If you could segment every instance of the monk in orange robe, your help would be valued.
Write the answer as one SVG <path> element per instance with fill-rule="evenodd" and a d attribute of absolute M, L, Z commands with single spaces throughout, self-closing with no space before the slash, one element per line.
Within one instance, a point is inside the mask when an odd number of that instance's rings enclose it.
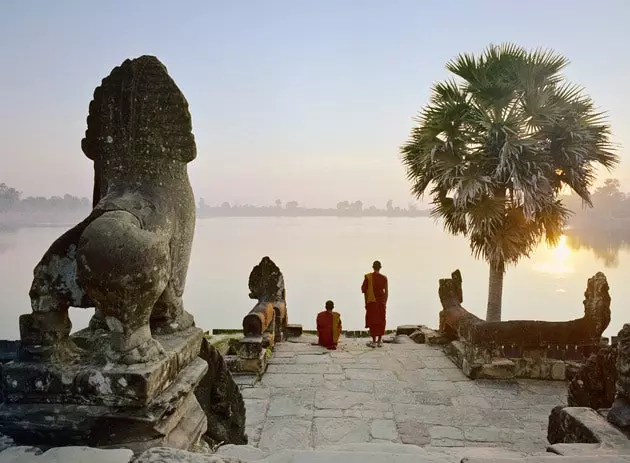
<path fill-rule="evenodd" d="M 372 273 L 366 274 L 361 289 L 365 298 L 366 318 L 365 327 L 369 329 L 372 340 L 368 345 L 371 347 L 383 347 L 382 337 L 385 333 L 386 319 L 386 305 L 388 297 L 388 278 L 380 273 L 381 265 L 380 261 L 374 261 Z"/>
<path fill-rule="evenodd" d="M 334 307 L 333 301 L 328 300 L 325 305 L 325 310 L 319 313 L 316 319 L 318 335 L 318 344 L 332 350 L 336 349 L 342 328 L 340 314 L 333 311 Z"/>

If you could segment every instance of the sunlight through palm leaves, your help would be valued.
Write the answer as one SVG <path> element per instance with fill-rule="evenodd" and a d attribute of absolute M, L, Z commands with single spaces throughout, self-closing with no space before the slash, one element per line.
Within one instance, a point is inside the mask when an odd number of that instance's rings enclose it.
<path fill-rule="evenodd" d="M 516 264 L 521 257 L 529 256 L 543 237 L 551 244 L 557 243 L 570 212 L 557 198 L 563 187 L 569 187 L 588 204 L 597 164 L 611 170 L 619 160 L 610 141 L 610 132 L 604 115 L 596 110 L 592 101 L 579 86 L 567 82 L 561 73 L 568 64 L 567 58 L 548 50 L 527 51 L 513 43 L 489 47 L 479 56 L 461 54 L 445 67 L 459 78 L 434 85 L 430 103 L 421 111 L 417 126 L 412 129 L 410 139 L 401 149 L 412 191 L 419 199 L 428 192 L 433 203 L 432 216 L 443 220 L 444 228 L 452 234 L 467 236 L 473 255 L 484 258 L 490 264 L 487 321 L 500 321 L 503 280 L 506 265 Z"/>

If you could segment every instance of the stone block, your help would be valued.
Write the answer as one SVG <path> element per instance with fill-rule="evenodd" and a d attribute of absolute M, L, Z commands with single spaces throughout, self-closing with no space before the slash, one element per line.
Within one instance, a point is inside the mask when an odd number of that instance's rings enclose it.
<path fill-rule="evenodd" d="M 410 335 L 403 334 L 399 334 L 397 335 L 396 335 L 393 341 L 394 344 L 415 344 L 413 340 L 408 336 Z"/>
<path fill-rule="evenodd" d="M 38 457 L 35 461 L 39 463 L 39 461 L 49 463 L 129 463 L 133 458 L 133 452 L 128 449 L 100 449 L 88 447 L 76 446 L 69 446 L 67 447 L 59 447 L 48 450 Z"/>
<path fill-rule="evenodd" d="M 601 455 L 570 457 L 561 457 L 553 456 L 533 455 L 535 456 L 521 457 L 516 458 L 512 457 L 493 456 L 488 458 L 484 457 L 465 458 L 460 461 L 463 463 L 513 463 L 517 462 L 530 463 L 592 463 L 596 461 L 603 463 L 625 463 L 630 462 L 630 457 L 621 456 Z"/>
<path fill-rule="evenodd" d="M 260 357 L 260 355 L 265 349 L 263 346 L 263 336 L 253 336 L 251 337 L 245 337 L 239 341 L 237 351 L 238 349 L 238 356 L 243 359 L 256 359 Z"/>
<path fill-rule="evenodd" d="M 421 325 L 420 330 L 425 336 L 425 343 L 433 345 L 443 345 L 449 342 L 448 338 L 442 333 L 428 328 Z"/>
<path fill-rule="evenodd" d="M 444 352 L 459 368 L 463 368 L 463 363 L 465 356 L 465 346 L 463 342 L 459 341 L 452 341 L 444 346 Z"/>
<path fill-rule="evenodd" d="M 468 377 L 472 379 L 482 378 L 481 373 L 483 365 L 475 363 L 471 363 L 467 358 L 463 358 L 462 363 L 462 372 Z"/>
<path fill-rule="evenodd" d="M 302 336 L 303 330 L 303 326 L 300 324 L 288 324 L 286 328 L 286 334 L 287 338 L 293 338 Z"/>
<path fill-rule="evenodd" d="M 16 360 L 18 356 L 18 351 L 20 347 L 21 343 L 20 341 L 0 340 L 0 364 Z"/>
<path fill-rule="evenodd" d="M 242 334 L 214 334 L 210 336 L 205 335 L 205 339 L 208 341 L 209 345 L 213 346 L 220 354 L 224 356 L 226 355 L 235 354 L 238 348 L 239 341 L 243 338 Z"/>
<path fill-rule="evenodd" d="M 235 445 L 229 444 L 221 446 L 217 451 L 215 455 L 225 457 L 240 459 L 247 462 L 261 460 L 267 456 L 267 453 L 251 445 Z"/>
<path fill-rule="evenodd" d="M 239 356 L 225 356 L 225 360 L 229 370 L 233 375 L 252 374 L 259 376 L 262 376 L 266 371 L 268 364 L 267 350 L 263 349 L 256 358 L 243 358 Z"/>
<path fill-rule="evenodd" d="M 107 344 L 106 336 L 100 335 L 86 336 L 84 331 L 77 334 L 85 348 L 79 360 L 71 364 L 55 362 L 35 362 L 15 361 L 2 366 L 2 381 L 6 403 L 58 403 L 84 405 L 101 405 L 125 407 L 131 406 L 140 407 L 148 405 L 152 399 L 165 390 L 182 369 L 198 356 L 203 334 L 201 329 L 193 327 L 187 330 L 171 334 L 155 336 L 167 352 L 157 361 L 132 365 L 108 364 L 99 355 L 101 346 Z"/>
<path fill-rule="evenodd" d="M 311 449 L 313 446 L 312 440 L 313 424 L 311 420 L 287 418 L 278 418 L 280 419 L 268 420 L 264 424 L 259 445 L 260 450 L 272 452 L 285 449 Z"/>
<path fill-rule="evenodd" d="M 239 387 L 244 388 L 250 388 L 254 386 L 259 380 L 259 376 L 255 374 L 249 374 L 244 373 L 238 374 L 233 375 L 233 380 Z"/>
<path fill-rule="evenodd" d="M 623 430 L 630 436 L 630 398 L 622 397 L 617 397 L 614 401 L 607 415 L 607 418 L 609 422 Z"/>
<path fill-rule="evenodd" d="M 262 346 L 265 348 L 273 347 L 276 341 L 276 332 L 274 331 L 266 331 L 262 336 Z"/>
<path fill-rule="evenodd" d="M 240 366 L 240 372 L 249 373 L 254 373 L 260 376 L 264 374 L 267 367 L 267 356 L 266 351 L 263 351 L 257 359 L 241 359 Z"/>
<path fill-rule="evenodd" d="M 584 407 L 566 407 L 558 406 L 553 409 L 549 418 L 547 440 L 552 444 L 565 443 L 583 443 L 600 444 L 609 448 L 626 449 L 630 455 L 630 441 L 627 436 L 611 424 L 603 417 L 592 409 Z"/>
<path fill-rule="evenodd" d="M 425 335 L 419 330 L 415 330 L 410 336 L 409 334 L 410 339 L 411 339 L 418 344 L 424 344 L 425 342 Z"/>
<path fill-rule="evenodd" d="M 396 335 L 405 335 L 409 336 L 420 329 L 422 327 L 419 325 L 401 325 L 397 327 L 396 331 Z"/>
<path fill-rule="evenodd" d="M 19 316 L 19 324 L 21 340 L 23 345 L 53 345 L 57 343 L 61 340 L 67 338 L 71 330 L 71 323 L 67 311 L 51 311 L 49 312 L 35 312 L 31 314 L 27 314 Z"/>
<path fill-rule="evenodd" d="M 151 434 L 145 430 L 135 433 L 130 429 L 124 425 L 111 426 L 111 430 L 116 432 L 116 434 L 110 434 L 110 439 L 115 439 L 119 442 L 112 444 L 105 440 L 99 447 L 104 448 L 125 448 L 131 450 L 136 454 L 141 453 L 153 447 L 169 447 L 185 450 L 193 448 L 199 442 L 201 438 L 207 430 L 207 419 L 204 411 L 193 394 L 189 405 L 184 416 L 178 416 L 179 419 L 175 422 L 173 426 L 168 428 L 168 433 L 164 435 L 155 431 Z"/>
<path fill-rule="evenodd" d="M 111 407 L 100 405 L 58 404 L 0 404 L 0 427 L 19 444 L 40 445 L 86 445 L 98 447 L 129 442 L 140 439 L 158 441 L 173 432 L 180 422 L 188 420 L 185 410 L 195 409 L 199 405 L 194 397 L 194 389 L 209 369 L 207 363 L 198 357 L 186 367 L 166 390 L 145 407 Z M 184 410 L 177 411 L 183 406 Z"/>
<path fill-rule="evenodd" d="M 370 437 L 370 426 L 368 421 L 361 418 L 344 417 L 342 418 L 314 418 L 313 435 L 313 445 L 317 447 L 337 444 L 369 442 Z"/>
<path fill-rule="evenodd" d="M 550 379 L 555 380 L 564 381 L 566 378 L 566 366 L 565 362 L 557 360 L 558 361 L 551 361 L 550 375 Z"/>
<path fill-rule="evenodd" d="M 560 443 L 549 446 L 547 449 L 549 453 L 565 457 L 571 457 L 594 456 L 598 457 L 605 456 L 614 456 L 625 455 L 630 461 L 630 453 L 628 449 L 620 448 L 613 448 L 600 444 L 596 444 L 592 443 L 588 444 L 566 444 Z M 600 461 L 598 458 L 596 461 Z"/>
<path fill-rule="evenodd" d="M 509 359 L 499 358 L 494 358 L 491 363 L 482 365 L 478 378 L 499 379 L 511 379 L 515 377 L 516 364 Z"/>
<path fill-rule="evenodd" d="M 373 439 L 380 439 L 390 441 L 395 441 L 398 437 L 397 429 L 396 424 L 393 420 L 381 419 L 376 419 L 371 423 L 370 434 Z"/>
<path fill-rule="evenodd" d="M 238 458 L 216 455 L 195 453 L 175 448 L 159 447 L 155 447 L 147 450 L 139 455 L 134 461 L 134 463 L 240 463 L 244 460 Z"/>
<path fill-rule="evenodd" d="M 419 446 L 424 446 L 429 444 L 431 440 L 430 435 L 425 423 L 420 419 L 414 419 L 402 420 L 396 419 L 397 426 L 397 430 L 400 440 L 404 444 L 411 444 Z"/>
<path fill-rule="evenodd" d="M 17 446 L 11 447 L 0 452 L 0 462 L 17 463 L 31 463 L 37 460 L 37 456 L 41 455 L 42 452 L 39 448 L 26 446 Z"/>

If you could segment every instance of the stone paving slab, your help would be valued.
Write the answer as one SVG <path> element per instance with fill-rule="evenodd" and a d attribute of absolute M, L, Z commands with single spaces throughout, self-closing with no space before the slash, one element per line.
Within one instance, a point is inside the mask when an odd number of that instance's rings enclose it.
<path fill-rule="evenodd" d="M 306 334 L 296 341 L 277 344 L 265 375 L 255 386 L 242 385 L 242 389 L 247 409 L 247 425 L 250 444 L 266 452 L 287 449 L 305 450 L 333 445 L 387 442 L 418 445 L 428 448 L 452 448 L 499 447 L 527 454 L 543 453 L 548 444 L 546 438 L 547 421 L 552 408 L 565 402 L 566 384 L 562 382 L 527 380 L 494 381 L 469 379 L 449 360 L 438 346 L 415 344 L 386 344 L 381 348 L 368 348 L 365 339 L 342 339 L 337 351 L 331 351 L 309 344 L 317 339 Z"/>

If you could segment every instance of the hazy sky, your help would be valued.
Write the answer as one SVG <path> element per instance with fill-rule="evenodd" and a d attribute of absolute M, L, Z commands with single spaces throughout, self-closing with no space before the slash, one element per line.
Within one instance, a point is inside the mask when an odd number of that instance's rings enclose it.
<path fill-rule="evenodd" d="M 210 203 L 225 201 L 266 205 L 280 198 L 314 206 L 359 199 L 382 206 L 390 198 L 403 207 L 412 200 L 397 149 L 406 139 L 418 110 L 426 103 L 432 83 L 447 76 L 443 65 L 460 52 L 478 52 L 490 43 L 512 41 L 527 47 L 552 47 L 572 60 L 566 75 L 586 88 L 598 106 L 608 111 L 616 142 L 630 147 L 630 101 L 627 82 L 630 77 L 630 1 L 554 0 L 536 1 L 453 0 L 445 2 L 414 0 L 346 0 L 186 1 L 0 0 L 0 181 L 16 186 L 27 195 L 52 195 L 66 192 L 84 197 L 92 194 L 92 164 L 79 150 L 90 99 L 99 81 L 126 58 L 152 53 L 161 59 L 189 101 L 199 158 L 188 166 L 195 193 Z M 614 174 L 630 189 L 630 164 L 624 161 Z"/>

